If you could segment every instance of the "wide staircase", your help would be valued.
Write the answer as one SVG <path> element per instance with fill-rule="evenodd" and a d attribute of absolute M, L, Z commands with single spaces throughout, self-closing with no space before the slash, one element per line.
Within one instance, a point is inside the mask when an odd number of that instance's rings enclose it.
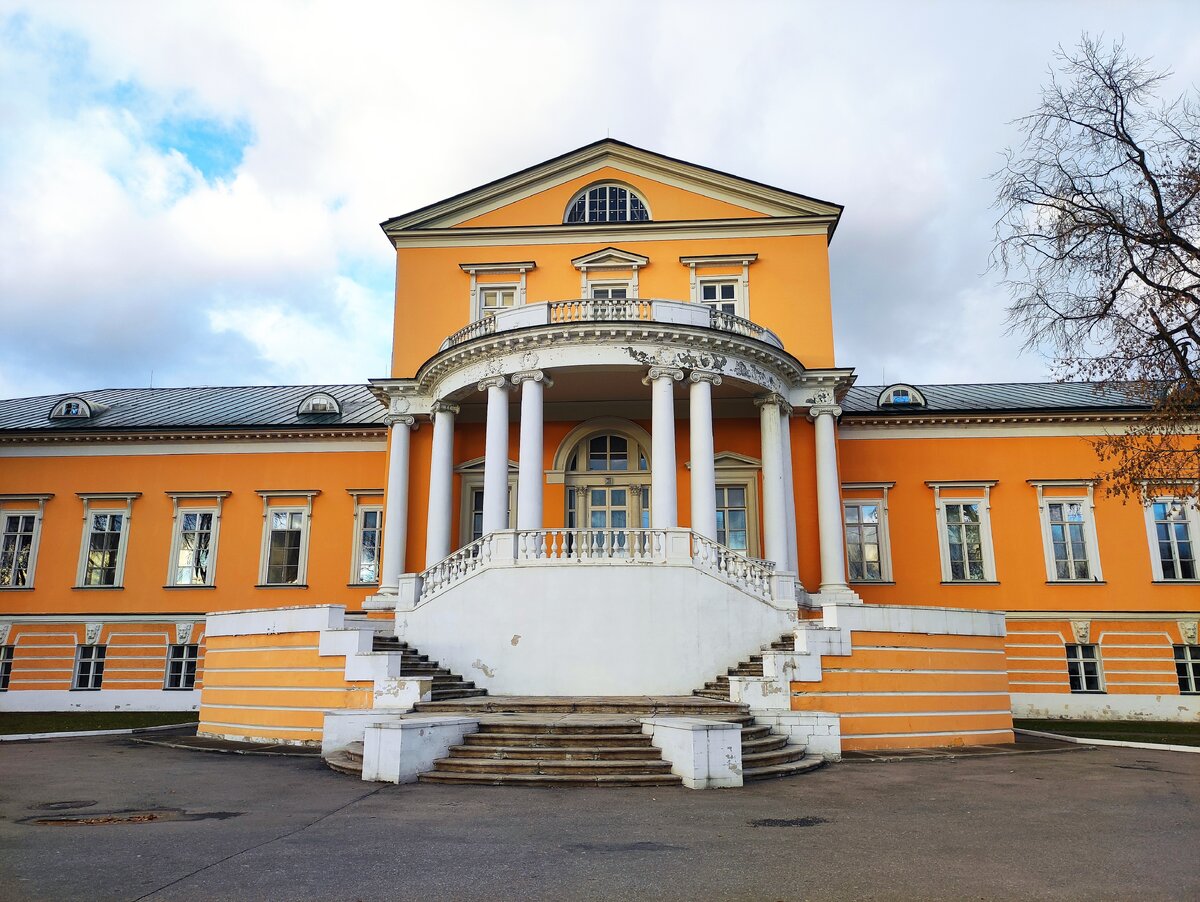
<path fill-rule="evenodd" d="M 431 701 L 445 701 L 483 696 L 487 695 L 487 690 L 477 688 L 473 682 L 465 680 L 461 675 L 453 673 L 406 643 L 400 641 L 398 637 L 375 635 L 373 642 L 373 652 L 402 652 L 400 676 L 421 677 L 432 677 Z"/>
<path fill-rule="evenodd" d="M 706 682 L 704 688 L 692 691 L 694 696 L 726 701 L 731 700 L 729 676 L 763 676 L 763 655 L 752 655 L 747 659 L 728 669 L 726 673 L 718 676 L 713 680 Z M 777 651 L 795 651 L 794 634 L 787 634 L 770 644 L 769 649 Z"/>

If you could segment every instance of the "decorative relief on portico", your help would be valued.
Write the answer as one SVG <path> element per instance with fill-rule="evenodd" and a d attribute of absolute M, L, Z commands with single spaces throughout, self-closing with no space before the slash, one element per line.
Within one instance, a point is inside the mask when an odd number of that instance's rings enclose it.
<path fill-rule="evenodd" d="M 391 395 L 389 405 L 389 413 L 393 415 L 402 415 L 407 413 L 411 407 L 411 403 L 409 399 L 403 396 Z"/>
<path fill-rule="evenodd" d="M 176 624 L 176 634 L 175 643 L 182 645 L 191 644 L 195 624 L 191 622 L 181 622 Z"/>
<path fill-rule="evenodd" d="M 85 628 L 85 645 L 94 645 L 98 643 L 101 633 L 103 624 L 99 623 L 88 623 Z"/>
<path fill-rule="evenodd" d="M 524 370 L 534 370 L 538 365 L 540 359 L 538 354 L 531 350 L 524 352 L 521 356 L 521 365 Z"/>
<path fill-rule="evenodd" d="M 1190 645 L 1195 645 L 1200 644 L 1200 639 L 1198 639 L 1198 635 L 1200 624 L 1196 621 L 1181 621 L 1178 623 L 1183 643 Z"/>
<path fill-rule="evenodd" d="M 1090 632 L 1091 622 L 1083 620 L 1070 621 L 1074 639 L 1076 644 L 1090 644 Z"/>

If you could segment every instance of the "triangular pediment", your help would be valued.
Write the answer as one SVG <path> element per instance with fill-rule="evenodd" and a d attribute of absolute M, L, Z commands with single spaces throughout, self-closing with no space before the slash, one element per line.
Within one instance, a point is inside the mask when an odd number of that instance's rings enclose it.
<path fill-rule="evenodd" d="M 625 268 L 642 267 L 648 264 L 650 257 L 612 247 L 607 247 L 573 259 L 572 264 L 578 269 L 586 268 L 590 269 L 607 268 Z"/>
<path fill-rule="evenodd" d="M 644 178 L 710 199 L 728 211 L 729 218 L 750 217 L 793 217 L 837 220 L 842 210 L 840 205 L 777 188 L 706 167 L 673 158 L 611 139 L 604 139 L 462 193 L 385 221 L 381 225 L 387 235 L 418 230 L 454 228 L 506 206 L 595 173 L 621 172 L 632 178 Z"/>

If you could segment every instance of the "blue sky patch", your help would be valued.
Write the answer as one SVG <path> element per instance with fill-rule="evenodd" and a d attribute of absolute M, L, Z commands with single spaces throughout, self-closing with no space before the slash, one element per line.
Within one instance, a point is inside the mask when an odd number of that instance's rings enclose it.
<path fill-rule="evenodd" d="M 254 133 L 248 122 L 239 119 L 229 122 L 204 117 L 170 116 L 155 124 L 149 136 L 150 143 L 162 151 L 176 150 L 188 159 L 191 165 L 200 172 L 207 181 L 230 178 L 242 162 L 245 150 L 254 141 Z"/>

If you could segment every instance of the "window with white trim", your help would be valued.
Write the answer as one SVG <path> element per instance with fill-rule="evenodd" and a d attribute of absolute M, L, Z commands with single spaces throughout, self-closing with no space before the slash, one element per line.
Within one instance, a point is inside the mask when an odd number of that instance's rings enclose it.
<path fill-rule="evenodd" d="M 1191 695 L 1200 694 L 1200 646 L 1183 644 L 1173 646 L 1174 662 L 1181 694 Z"/>
<path fill-rule="evenodd" d="M 305 509 L 278 507 L 272 507 L 268 514 L 268 526 L 266 555 L 263 581 L 263 585 L 294 585 L 303 583 L 307 533 L 307 515 Z"/>
<path fill-rule="evenodd" d="M 596 300 L 624 300 L 630 298 L 629 282 L 608 282 L 598 283 L 589 281 L 588 285 L 590 298 Z"/>
<path fill-rule="evenodd" d="M 33 571 L 34 553 L 40 522 L 36 511 L 4 512 L 0 518 L 0 588 L 31 588 L 33 583 Z"/>
<path fill-rule="evenodd" d="M 1029 480 L 1036 490 L 1048 582 L 1100 582 L 1103 578 L 1100 565 L 1094 513 L 1094 487 L 1090 481 L 1069 482 L 1064 480 Z"/>
<path fill-rule="evenodd" d="M 1197 565 L 1195 551 L 1195 537 L 1200 528 L 1200 517 L 1194 504 L 1184 499 L 1162 497 L 1153 499 L 1147 509 L 1150 532 L 1153 564 L 1156 579 L 1164 581 L 1189 581 L 1198 579 Z"/>
<path fill-rule="evenodd" d="M 184 508 L 177 512 L 173 539 L 172 562 L 169 584 L 173 586 L 213 586 L 215 566 L 215 537 L 217 522 L 217 513 L 215 509 L 202 509 Z"/>
<path fill-rule="evenodd" d="M 164 690 L 193 690 L 195 686 L 199 654 L 199 644 L 171 644 L 168 649 Z"/>
<path fill-rule="evenodd" d="M 1071 693 L 1100 693 L 1104 692 L 1100 658 L 1098 646 L 1094 644 L 1065 644 L 1065 651 Z"/>
<path fill-rule="evenodd" d="M 77 647 L 72 686 L 73 690 L 99 690 L 102 684 L 106 653 L 106 645 L 81 645 Z"/>
<path fill-rule="evenodd" d="M 740 299 L 740 281 L 736 279 L 702 279 L 699 286 L 700 294 L 700 302 L 711 309 L 720 313 L 742 316 L 742 305 Z"/>
<path fill-rule="evenodd" d="M 502 285 L 484 284 L 479 286 L 477 290 L 478 302 L 477 319 L 492 316 L 499 311 L 516 306 L 519 287 L 515 285 Z"/>
<path fill-rule="evenodd" d="M 0 647 L 0 691 L 7 691 L 9 687 L 13 665 L 15 647 L 11 645 L 4 645 Z"/>
<path fill-rule="evenodd" d="M 648 208 L 642 198 L 625 186 L 613 184 L 591 186 L 574 196 L 568 206 L 564 219 L 565 224 L 608 222 L 646 221 L 650 219 Z"/>
<path fill-rule="evenodd" d="M 952 481 L 941 483 L 926 483 L 934 490 L 943 582 L 968 584 L 994 582 L 996 578 L 990 523 L 990 490 L 995 481 L 967 482 Z"/>
<path fill-rule="evenodd" d="M 361 506 L 357 513 L 354 541 L 354 559 L 355 565 L 353 577 L 356 584 L 373 585 L 379 583 L 383 520 L 383 511 L 381 506 Z"/>
<path fill-rule="evenodd" d="M 747 553 L 749 552 L 749 527 L 747 497 L 747 488 L 744 484 L 728 485 L 717 484 L 716 489 L 716 508 L 717 542 L 729 548 Z"/>
<path fill-rule="evenodd" d="M 121 512 L 95 512 L 90 515 L 90 520 L 82 585 L 90 587 L 112 587 L 121 585 L 124 541 L 126 534 L 126 516 Z"/>
<path fill-rule="evenodd" d="M 887 581 L 884 568 L 885 550 L 883 535 L 883 507 L 880 501 L 854 500 L 843 503 L 845 537 L 849 580 L 857 582 Z"/>

